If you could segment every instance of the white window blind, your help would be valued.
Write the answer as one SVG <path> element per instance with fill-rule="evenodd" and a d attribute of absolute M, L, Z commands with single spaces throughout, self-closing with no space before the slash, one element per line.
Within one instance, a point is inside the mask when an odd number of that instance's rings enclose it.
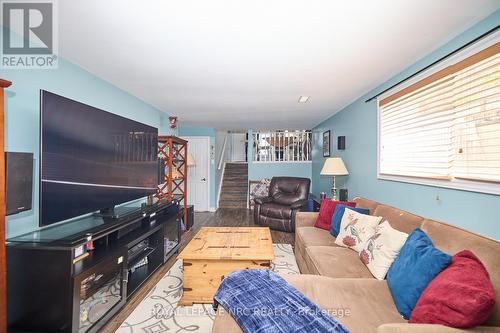
<path fill-rule="evenodd" d="M 379 174 L 386 175 L 438 179 L 449 181 L 460 179 L 500 183 L 500 44 L 499 42 L 406 88 L 395 94 L 380 101 L 379 131 Z"/>

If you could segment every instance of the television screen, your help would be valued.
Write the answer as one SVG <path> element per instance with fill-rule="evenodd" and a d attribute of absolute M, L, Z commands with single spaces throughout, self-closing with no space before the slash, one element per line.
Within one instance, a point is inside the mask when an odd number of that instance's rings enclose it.
<path fill-rule="evenodd" d="M 157 145 L 158 129 L 96 108 L 43 90 L 41 90 L 41 109 L 40 196 L 40 226 L 44 226 L 103 209 L 112 208 L 116 205 L 155 193 L 158 181 Z"/>

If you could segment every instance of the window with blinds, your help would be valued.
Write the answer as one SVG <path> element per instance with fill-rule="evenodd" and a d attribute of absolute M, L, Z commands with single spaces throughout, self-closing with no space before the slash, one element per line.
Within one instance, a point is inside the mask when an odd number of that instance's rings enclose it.
<path fill-rule="evenodd" d="M 500 183 L 500 42 L 489 47 L 465 59 L 443 69 L 379 101 L 379 175 L 411 177 L 417 179 L 429 179 L 453 182 L 459 180 Z"/>

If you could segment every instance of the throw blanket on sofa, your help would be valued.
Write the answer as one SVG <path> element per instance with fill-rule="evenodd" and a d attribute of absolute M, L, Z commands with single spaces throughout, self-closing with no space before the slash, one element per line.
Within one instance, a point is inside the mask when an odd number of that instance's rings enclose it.
<path fill-rule="evenodd" d="M 303 332 L 316 333 L 330 332 L 337 333 L 350 333 L 344 326 L 321 309 L 278 275 L 269 270 L 244 270 L 235 272 L 227 276 L 221 284 L 214 298 L 214 305 L 215 309 L 220 304 L 229 312 L 245 333 Z"/>

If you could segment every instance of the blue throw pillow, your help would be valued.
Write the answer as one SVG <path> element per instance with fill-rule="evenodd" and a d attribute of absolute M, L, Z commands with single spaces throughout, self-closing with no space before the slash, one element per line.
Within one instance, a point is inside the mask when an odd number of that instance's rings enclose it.
<path fill-rule="evenodd" d="M 429 237 L 419 227 L 409 235 L 398 256 L 390 267 L 387 276 L 387 282 L 396 306 L 400 314 L 407 320 L 408 320 L 421 294 L 431 281 L 444 269 L 450 264 L 452 257 L 434 247 Z"/>
<path fill-rule="evenodd" d="M 334 214 L 332 216 L 332 220 L 330 232 L 334 237 L 337 237 L 340 231 L 340 227 L 342 218 L 344 214 L 346 208 L 347 208 L 362 214 L 369 215 L 369 211 L 368 209 L 358 208 L 348 206 L 341 204 L 337 204 L 335 208 Z"/>

